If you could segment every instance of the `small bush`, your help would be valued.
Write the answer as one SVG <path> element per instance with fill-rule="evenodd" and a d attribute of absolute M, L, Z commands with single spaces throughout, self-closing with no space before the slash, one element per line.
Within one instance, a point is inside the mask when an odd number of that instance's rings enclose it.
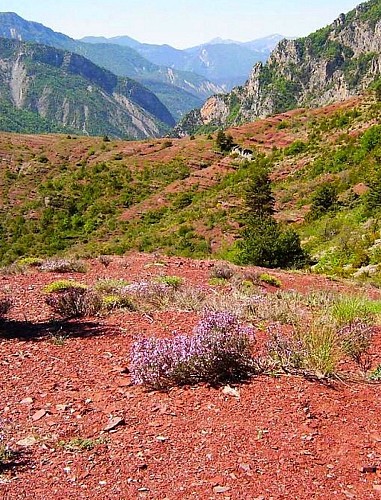
<path fill-rule="evenodd" d="M 50 296 L 46 298 L 46 302 L 53 310 L 57 314 L 66 319 L 77 318 L 81 317 L 92 316 L 100 312 L 103 304 L 101 296 L 95 292 L 80 288 L 69 288 L 62 293 L 55 296 Z"/>
<path fill-rule="evenodd" d="M 305 369 L 311 370 L 319 377 L 327 377 L 331 376 L 335 373 L 339 359 L 339 350 L 337 342 L 337 333 L 333 327 L 319 322 L 311 323 L 311 325 L 307 331 L 302 333 L 301 339 L 306 349 Z"/>
<path fill-rule="evenodd" d="M 297 339 L 292 336 L 287 336 L 283 333 L 278 325 L 275 324 L 268 326 L 267 331 L 270 335 L 270 339 L 267 346 L 268 352 L 276 367 L 281 369 L 286 372 L 289 372 L 293 370 L 298 370 L 303 369 L 306 355 L 306 351 L 305 347 L 300 339 Z"/>
<path fill-rule="evenodd" d="M 369 378 L 370 380 L 377 381 L 381 381 L 381 364 L 380 364 L 370 373 Z"/>
<path fill-rule="evenodd" d="M 149 282 L 143 282 L 133 283 L 121 289 L 119 293 L 131 297 L 133 301 L 136 305 L 137 309 L 148 310 L 162 310 L 168 308 L 172 303 L 175 290 L 171 287 L 164 283 L 154 282 L 147 281 Z"/>
<path fill-rule="evenodd" d="M 26 270 L 26 266 L 22 266 L 20 265 L 16 262 L 12 263 L 12 264 L 5 266 L 0 269 L 0 274 L 4 276 L 9 276 L 21 274 L 25 274 Z"/>
<path fill-rule="evenodd" d="M 112 257 L 108 255 L 100 255 L 98 259 L 101 264 L 106 268 L 110 265 L 112 261 Z"/>
<path fill-rule="evenodd" d="M 49 259 L 45 260 L 41 266 L 41 270 L 49 272 L 65 273 L 76 272 L 81 273 L 85 273 L 87 270 L 86 264 L 82 260 L 70 259 L 57 258 L 53 259 Z"/>
<path fill-rule="evenodd" d="M 233 266 L 227 263 L 218 263 L 214 264 L 211 270 L 210 275 L 211 278 L 218 278 L 228 280 L 232 278 L 234 276 L 235 270 Z"/>
<path fill-rule="evenodd" d="M 300 371 L 304 373 L 313 373 L 319 377 L 327 377 L 331 376 L 335 373 L 340 353 L 337 339 L 337 335 L 334 328 L 319 321 L 314 321 L 307 328 L 306 326 L 294 328 L 291 333 L 286 335 L 282 330 L 279 325 L 274 325 L 268 328 L 270 335 L 270 340 L 268 344 L 268 351 L 278 367 L 288 372 L 293 370 Z"/>
<path fill-rule="evenodd" d="M 2 298 L 4 299 L 0 299 L 0 319 L 2 319 L 10 310 L 13 304 L 12 300 L 8 298 Z"/>
<path fill-rule="evenodd" d="M 1 470 L 1 466 L 3 466 L 8 462 L 15 458 L 15 453 L 6 443 L 6 439 L 4 429 L 1 423 L 0 424 L 0 472 Z"/>
<path fill-rule="evenodd" d="M 225 286 L 229 283 L 228 279 L 224 278 L 212 277 L 208 280 L 208 284 L 212 286 Z"/>
<path fill-rule="evenodd" d="M 94 286 L 95 290 L 96 290 L 101 293 L 106 293 L 111 294 L 117 292 L 118 292 L 123 288 L 128 286 L 129 284 L 126 280 L 122 279 L 113 279 L 109 278 L 111 279 L 102 279 L 98 280 Z"/>
<path fill-rule="evenodd" d="M 155 389 L 164 389 L 175 385 L 194 384 L 202 381 L 214 384 L 234 380 L 244 379 L 255 373 L 255 365 L 252 355 L 252 349 L 254 341 L 252 330 L 242 326 L 235 315 L 224 312 L 211 313 L 208 312 L 196 328 L 192 336 L 178 335 L 173 338 L 165 339 L 142 339 L 133 344 L 130 369 L 134 384 L 144 384 Z"/>
<path fill-rule="evenodd" d="M 34 257 L 25 257 L 21 259 L 19 259 L 16 264 L 22 267 L 39 267 L 43 263 L 43 259 L 38 258 Z"/>
<path fill-rule="evenodd" d="M 90 439 L 78 437 L 77 438 L 73 438 L 67 441 L 62 441 L 58 442 L 58 446 L 59 446 L 70 452 L 87 451 L 91 450 L 97 446 L 104 443 L 104 440 L 100 438 L 98 439 Z"/>
<path fill-rule="evenodd" d="M 133 312 L 136 308 L 133 302 L 130 297 L 128 297 L 117 295 L 108 295 L 102 298 L 103 305 L 107 310 L 122 309 L 127 309 Z"/>
<path fill-rule="evenodd" d="M 282 282 L 277 278 L 266 273 L 264 273 L 259 276 L 259 280 L 264 283 L 280 288 L 282 286 Z"/>
<path fill-rule="evenodd" d="M 160 276 L 155 279 L 158 283 L 162 283 L 166 285 L 175 289 L 178 289 L 183 283 L 184 282 L 182 278 L 177 276 Z"/>
<path fill-rule="evenodd" d="M 206 296 L 205 290 L 199 287 L 193 287 L 187 286 L 175 291 L 172 298 L 172 308 L 183 311 L 198 311 L 202 310 L 205 302 Z"/>
<path fill-rule="evenodd" d="M 80 289 L 88 289 L 87 285 L 75 281 L 69 280 L 57 280 L 45 286 L 43 290 L 46 293 L 53 293 L 62 292 L 73 288 Z"/>
<path fill-rule="evenodd" d="M 334 211 L 338 206 L 338 190 L 337 186 L 331 183 L 325 183 L 318 187 L 314 193 L 311 202 L 311 206 L 310 211 L 307 216 L 308 221 L 312 221 L 318 219 L 330 211 Z"/>
<path fill-rule="evenodd" d="M 354 361 L 365 371 L 369 368 L 369 363 L 368 350 L 370 346 L 371 339 L 375 329 L 366 322 L 356 318 L 354 321 L 340 329 L 338 333 L 343 353 L 350 357 Z"/>
<path fill-rule="evenodd" d="M 286 147 L 284 151 L 285 155 L 290 156 L 291 156 L 303 153 L 307 151 L 308 149 L 308 144 L 298 139 L 291 144 L 287 147 Z"/>

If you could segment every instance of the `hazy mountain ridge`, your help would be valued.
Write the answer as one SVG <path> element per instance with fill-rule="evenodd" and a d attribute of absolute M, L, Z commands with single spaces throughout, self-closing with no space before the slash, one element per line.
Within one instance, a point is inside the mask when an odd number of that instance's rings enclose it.
<path fill-rule="evenodd" d="M 22 110 L 24 118 L 36 119 L 41 118 L 44 122 L 46 131 L 66 131 L 92 135 L 109 134 L 116 137 L 140 138 L 162 135 L 174 122 L 173 117 L 157 97 L 140 84 L 127 78 L 120 78 L 79 55 L 47 46 L 0 38 L 0 63 L 2 70 L 0 77 L 0 94 L 2 114 L 2 127 L 8 130 L 15 130 L 9 120 L 5 120 L 5 116 L 17 116 L 16 110 Z M 22 124 L 15 129 L 21 131 L 28 131 L 28 123 Z"/>
<path fill-rule="evenodd" d="M 93 44 L 101 43 L 122 45 L 135 49 L 139 54 L 152 63 L 173 68 L 178 71 L 186 71 L 201 75 L 210 80 L 224 89 L 229 90 L 235 85 L 244 83 L 254 64 L 259 61 L 266 61 L 271 51 L 279 41 L 283 39 L 283 35 L 270 35 L 270 36 L 247 42 L 241 42 L 216 38 L 207 43 L 181 50 L 166 44 L 161 45 L 142 43 L 128 36 L 121 36 L 109 38 L 101 37 L 85 37 L 81 41 Z"/>
<path fill-rule="evenodd" d="M 345 99 L 360 93 L 365 89 L 380 75 L 381 61 L 381 0 L 372 0 L 362 4 L 347 14 L 343 14 L 330 25 L 304 38 L 281 41 L 273 51 L 266 64 L 259 63 L 255 65 L 248 80 L 244 86 L 233 89 L 231 93 L 222 96 L 212 96 L 199 111 L 194 111 L 187 116 L 179 126 L 179 133 L 193 132 L 195 128 L 206 125 L 224 127 L 230 124 L 237 124 L 298 107 L 309 106 L 319 106 Z"/>
<path fill-rule="evenodd" d="M 212 94 L 222 92 L 222 88 L 199 75 L 188 72 L 183 72 L 170 68 L 155 64 L 149 61 L 132 48 L 126 45 L 103 43 L 92 44 L 75 40 L 63 34 L 55 32 L 41 24 L 25 20 L 14 13 L 0 13 L 0 36 L 7 38 L 44 44 L 77 53 L 119 76 L 133 78 L 149 88 L 152 82 L 159 82 L 168 86 L 163 94 L 157 97 L 164 97 L 163 102 L 177 118 L 194 107 L 194 99 L 189 97 L 189 93 L 197 98 L 200 105 Z M 172 86 L 175 104 L 172 110 L 172 101 L 169 91 Z M 182 105 L 179 113 L 178 104 L 181 99 Z"/>

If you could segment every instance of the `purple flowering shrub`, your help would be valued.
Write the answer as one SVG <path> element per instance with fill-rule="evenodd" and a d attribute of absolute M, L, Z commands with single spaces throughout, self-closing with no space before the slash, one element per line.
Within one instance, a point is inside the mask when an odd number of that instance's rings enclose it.
<path fill-rule="evenodd" d="M 79 273 L 85 273 L 87 269 L 86 265 L 83 261 L 76 259 L 55 258 L 51 258 L 46 260 L 41 264 L 40 269 L 47 272 L 66 273 L 76 272 Z"/>
<path fill-rule="evenodd" d="M 163 389 L 176 385 L 195 384 L 201 382 L 215 384 L 235 380 L 244 379 L 257 372 L 252 353 L 254 342 L 253 330 L 247 327 L 243 327 L 236 316 L 228 312 L 207 312 L 194 330 L 193 335 L 189 336 L 179 334 L 171 338 L 161 339 L 149 338 L 141 339 L 134 343 L 132 349 L 130 369 L 132 379 L 135 384 L 143 384 L 155 389 Z"/>
<path fill-rule="evenodd" d="M 129 296 L 139 309 L 162 309 L 169 306 L 171 304 L 175 290 L 174 288 L 165 283 L 150 281 L 143 281 L 141 282 L 132 283 L 122 288 L 120 291 L 124 296 Z"/>

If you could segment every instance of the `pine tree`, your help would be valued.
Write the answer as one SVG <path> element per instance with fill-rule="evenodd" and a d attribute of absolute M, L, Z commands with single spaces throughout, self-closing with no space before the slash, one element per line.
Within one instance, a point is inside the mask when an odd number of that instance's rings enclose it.
<path fill-rule="evenodd" d="M 252 264 L 272 268 L 279 267 L 283 268 L 294 267 L 300 267 L 306 262 L 306 255 L 301 247 L 299 235 L 292 229 L 285 229 L 274 219 L 275 207 L 275 200 L 272 193 L 271 184 L 267 168 L 257 164 L 245 194 L 246 209 L 243 217 L 244 227 L 241 240 L 239 245 L 241 250 L 240 259 L 243 264 Z"/>

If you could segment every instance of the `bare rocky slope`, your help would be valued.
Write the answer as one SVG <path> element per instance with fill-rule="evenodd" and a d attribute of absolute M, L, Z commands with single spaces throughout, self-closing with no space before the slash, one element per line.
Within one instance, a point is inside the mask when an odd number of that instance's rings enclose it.
<path fill-rule="evenodd" d="M 330 25 L 304 38 L 281 41 L 273 51 L 267 64 L 260 63 L 256 64 L 244 86 L 235 88 L 228 95 L 217 95 L 210 97 L 200 110 L 193 111 L 184 118 L 177 130 L 180 135 L 192 132 L 201 126 L 215 126 L 222 127 L 242 123 L 298 107 L 313 106 L 320 106 L 343 100 L 360 93 L 377 79 L 380 73 L 381 57 L 381 0 L 372 0 L 360 5 L 346 15 L 342 14 Z"/>

